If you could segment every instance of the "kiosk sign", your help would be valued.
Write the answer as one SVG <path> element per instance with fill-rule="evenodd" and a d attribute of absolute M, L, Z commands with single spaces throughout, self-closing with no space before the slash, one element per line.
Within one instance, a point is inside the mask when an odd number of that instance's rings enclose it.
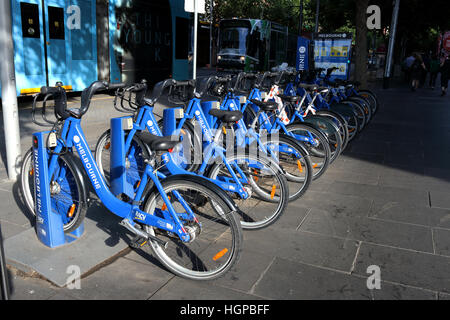
<path fill-rule="evenodd" d="M 347 33 L 318 33 L 314 35 L 314 55 L 315 67 L 327 69 L 333 67 L 339 68 L 331 74 L 331 79 L 348 79 L 349 73 L 349 68 L 351 53 L 352 34 Z"/>

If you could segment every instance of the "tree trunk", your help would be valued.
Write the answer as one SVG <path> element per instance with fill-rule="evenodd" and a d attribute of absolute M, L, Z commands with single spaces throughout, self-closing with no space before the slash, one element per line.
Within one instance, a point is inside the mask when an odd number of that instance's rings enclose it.
<path fill-rule="evenodd" d="M 368 5 L 369 0 L 355 0 L 356 8 L 356 20 L 355 22 L 356 26 L 355 61 L 355 80 L 361 82 L 361 87 L 366 89 L 367 85 L 367 39 L 366 12 Z"/>

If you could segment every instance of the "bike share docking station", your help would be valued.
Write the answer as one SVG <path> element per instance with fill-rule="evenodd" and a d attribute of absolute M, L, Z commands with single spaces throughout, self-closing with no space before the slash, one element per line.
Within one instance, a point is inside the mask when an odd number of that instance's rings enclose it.
<path fill-rule="evenodd" d="M 125 132 L 141 126 L 140 130 L 145 130 L 145 126 L 149 132 L 155 135 L 159 135 L 161 132 L 155 119 L 150 119 L 144 118 L 140 119 L 139 124 L 134 124 L 132 116 L 123 116 L 125 117 L 111 118 L 110 123 L 111 150 L 110 157 L 110 189 L 113 194 L 118 195 L 123 194 L 133 199 L 134 194 L 134 186 L 127 181 L 126 173 L 127 161 L 129 162 L 133 160 L 127 158 L 134 156 L 130 153 L 126 156 L 127 151 L 126 148 L 126 137 Z M 172 136 L 176 130 L 176 125 L 177 119 L 183 118 L 184 113 L 182 108 L 166 108 L 163 112 L 163 128 L 162 132 L 163 136 Z"/>
<path fill-rule="evenodd" d="M 74 203 L 69 206 L 67 213 L 52 211 L 51 188 L 51 184 L 49 174 L 49 156 L 47 147 L 50 131 L 33 133 L 33 156 L 34 160 L 35 198 L 36 228 L 37 237 L 41 243 L 48 247 L 53 248 L 61 246 L 72 242 L 80 238 L 84 232 L 84 222 L 82 222 L 78 228 L 68 234 L 64 232 L 63 225 L 62 214 L 72 215 L 76 209 L 77 204 Z M 62 182 L 54 181 L 55 184 L 54 188 L 61 192 L 61 186 L 55 186 Z M 59 169 L 64 170 L 64 168 Z"/>

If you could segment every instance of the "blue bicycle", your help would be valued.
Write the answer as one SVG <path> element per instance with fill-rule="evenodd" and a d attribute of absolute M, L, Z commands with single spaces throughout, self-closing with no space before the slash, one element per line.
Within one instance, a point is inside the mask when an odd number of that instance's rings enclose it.
<path fill-rule="evenodd" d="M 329 165 L 331 157 L 331 152 L 328 139 L 324 133 L 313 125 L 308 123 L 300 123 L 298 122 L 286 125 L 278 116 L 278 105 L 272 101 L 263 101 L 263 95 L 267 94 L 260 89 L 258 83 L 259 75 L 248 73 L 240 73 L 235 80 L 235 94 L 238 96 L 247 96 L 246 102 L 242 104 L 240 109 L 243 113 L 245 122 L 249 124 L 254 123 L 256 129 L 262 132 L 267 132 L 268 134 L 281 133 L 285 134 L 295 139 L 305 147 L 311 160 L 313 172 L 313 180 L 317 179 L 325 172 Z"/>
<path fill-rule="evenodd" d="M 274 135 L 260 135 L 256 128 L 256 122 L 246 124 L 242 118 L 231 126 L 227 126 L 216 118 L 212 118 L 210 125 L 216 129 L 226 131 L 226 137 L 236 142 L 237 145 L 241 147 L 250 146 L 250 148 L 258 149 L 277 161 L 283 169 L 289 185 L 289 200 L 292 201 L 297 199 L 303 195 L 307 190 L 312 180 L 312 166 L 307 149 L 295 139 L 279 131 Z M 230 76 L 222 77 L 212 76 L 206 79 L 199 85 L 201 93 L 206 91 L 207 95 L 219 99 L 220 103 L 216 111 L 212 112 L 221 112 L 217 110 L 241 111 L 241 106 L 246 97 L 237 97 L 234 92 L 234 88 L 231 85 L 232 79 Z"/>
<path fill-rule="evenodd" d="M 275 222 L 284 212 L 289 200 L 289 187 L 284 172 L 277 162 L 263 154 L 256 152 L 248 148 L 228 148 L 222 145 L 224 133 L 222 130 L 213 130 L 209 124 L 207 116 L 216 118 L 223 123 L 230 125 L 235 123 L 242 118 L 242 113 L 238 111 L 229 111 L 213 109 L 209 113 L 205 114 L 201 105 L 200 93 L 194 93 L 195 81 L 176 81 L 171 79 L 155 84 L 151 100 L 145 98 L 147 87 L 145 83 L 132 85 L 124 90 L 128 92 L 133 92 L 135 109 L 132 117 L 132 126 L 126 134 L 122 157 L 125 162 L 126 177 L 128 188 L 123 188 L 122 192 L 128 189 L 126 197 L 131 195 L 138 186 L 140 173 L 143 168 L 143 156 L 147 151 L 145 137 L 150 133 L 161 136 L 163 131 L 163 121 L 156 121 L 153 112 L 154 105 L 162 95 L 169 91 L 169 100 L 173 101 L 176 92 L 184 91 L 189 93 L 187 97 L 182 99 L 186 105 L 181 117 L 175 121 L 173 126 L 167 135 L 181 137 L 183 142 L 179 149 L 175 149 L 170 156 L 164 157 L 162 171 L 165 175 L 180 174 L 188 174 L 206 177 L 212 182 L 227 192 L 236 203 L 242 227 L 246 229 L 257 229 L 266 227 Z M 111 175 L 109 169 L 111 165 L 111 133 L 108 129 L 99 138 L 95 151 L 96 159 L 107 181 L 111 180 Z"/>
<path fill-rule="evenodd" d="M 104 206 L 110 211 L 123 219 L 120 224 L 125 227 L 135 235 L 132 245 L 138 247 L 148 244 L 163 265 L 177 275 L 193 280 L 210 280 L 221 276 L 229 270 L 238 260 L 242 244 L 242 231 L 236 214 L 238 210 L 230 197 L 215 184 L 204 178 L 192 175 L 175 175 L 165 178 L 160 172 L 159 158 L 174 149 L 180 142 L 169 138 L 150 135 L 142 139 L 149 147 L 150 153 L 145 155 L 144 162 L 145 166 L 138 185 L 132 198 L 127 201 L 117 198 L 108 187 L 95 161 L 80 124 L 83 116 L 88 110 L 92 96 L 98 91 L 108 89 L 118 89 L 125 85 L 111 85 L 106 82 L 96 81 L 82 92 L 80 109 L 67 109 L 65 89 L 61 87 L 41 87 L 41 93 L 35 96 L 33 110 L 39 96 L 45 96 L 45 101 L 50 97 L 54 98 L 56 120 L 48 134 L 45 149 L 48 155 L 48 173 L 51 198 L 51 210 L 60 215 L 65 225 L 64 232 L 70 232 L 77 228 L 85 217 L 89 201 L 88 183 L 83 177 L 83 171 L 89 179 L 91 186 Z M 34 192 L 33 202 L 41 203 L 33 184 L 28 181 L 28 188 Z M 24 165 L 22 172 L 23 177 L 30 174 L 30 166 Z M 75 160 L 75 152 L 79 155 L 80 161 Z M 38 215 L 35 223 L 41 223 L 41 219 Z"/>

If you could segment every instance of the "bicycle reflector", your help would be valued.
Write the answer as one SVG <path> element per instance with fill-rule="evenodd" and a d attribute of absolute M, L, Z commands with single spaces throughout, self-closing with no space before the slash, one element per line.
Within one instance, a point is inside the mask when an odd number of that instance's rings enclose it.
<path fill-rule="evenodd" d="M 216 254 L 213 258 L 214 261 L 216 261 L 225 255 L 228 251 L 228 250 L 229 249 L 225 248 L 223 249 Z"/>
<path fill-rule="evenodd" d="M 38 147 L 38 141 L 37 137 L 34 136 L 33 139 L 33 147 L 36 148 Z"/>

